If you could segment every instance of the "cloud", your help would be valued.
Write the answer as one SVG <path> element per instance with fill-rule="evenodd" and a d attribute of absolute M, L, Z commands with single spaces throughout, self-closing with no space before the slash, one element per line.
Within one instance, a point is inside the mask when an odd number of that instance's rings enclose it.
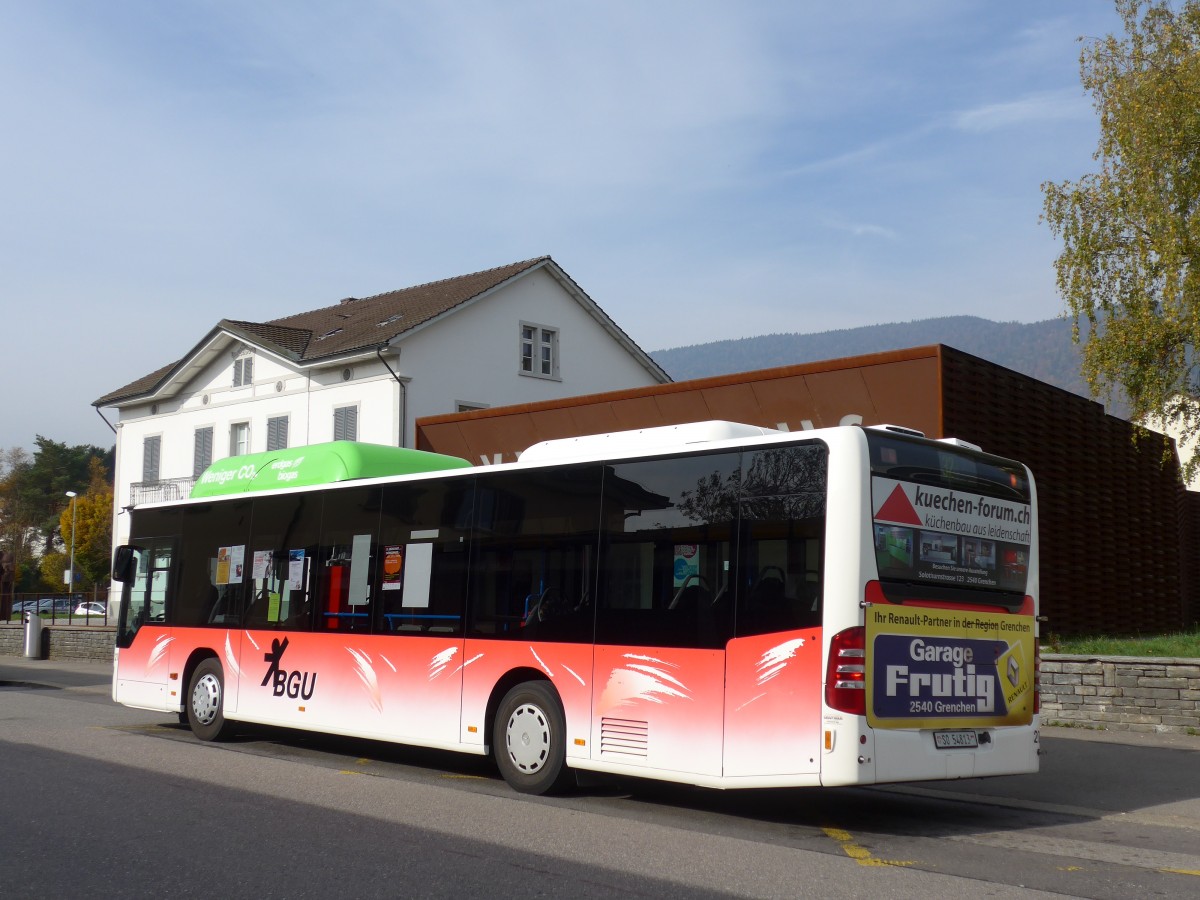
<path fill-rule="evenodd" d="M 982 133 L 1039 123 L 1086 120 L 1093 115 L 1090 105 L 1079 89 L 1066 89 L 1034 93 L 1015 100 L 983 105 L 957 113 L 953 120 L 954 127 L 962 131 L 973 133 Z"/>

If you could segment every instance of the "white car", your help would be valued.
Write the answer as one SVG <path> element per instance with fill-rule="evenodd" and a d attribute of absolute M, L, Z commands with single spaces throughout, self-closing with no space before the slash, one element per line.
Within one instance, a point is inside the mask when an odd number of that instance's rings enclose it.
<path fill-rule="evenodd" d="M 107 616 L 107 609 L 104 603 L 96 601 L 87 601 L 79 604 L 75 609 L 73 615 L 85 617 L 92 616 L 98 616 L 103 617 Z"/>

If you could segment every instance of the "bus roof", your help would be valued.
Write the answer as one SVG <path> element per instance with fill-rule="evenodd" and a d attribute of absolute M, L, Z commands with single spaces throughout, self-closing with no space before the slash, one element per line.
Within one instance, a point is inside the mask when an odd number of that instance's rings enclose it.
<path fill-rule="evenodd" d="M 203 498 L 373 478 L 472 467 L 470 462 L 457 457 L 404 448 L 350 441 L 335 441 L 268 452 L 235 456 L 214 462 L 200 476 L 191 492 L 191 498 Z"/>

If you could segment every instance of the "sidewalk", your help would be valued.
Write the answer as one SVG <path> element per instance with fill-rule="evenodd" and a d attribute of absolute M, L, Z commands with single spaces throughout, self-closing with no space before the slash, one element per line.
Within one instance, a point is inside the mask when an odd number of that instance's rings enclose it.
<path fill-rule="evenodd" d="M 20 656 L 0 656 L 0 686 L 13 683 L 40 684 L 55 687 L 96 687 L 108 692 L 111 688 L 113 664 L 109 661 L 64 659 L 44 660 L 31 659 Z"/>

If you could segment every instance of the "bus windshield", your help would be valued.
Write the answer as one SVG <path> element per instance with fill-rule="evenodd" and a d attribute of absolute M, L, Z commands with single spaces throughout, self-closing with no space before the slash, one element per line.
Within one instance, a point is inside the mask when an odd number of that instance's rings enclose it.
<path fill-rule="evenodd" d="M 1019 463 L 949 444 L 913 441 L 897 434 L 868 429 L 872 482 L 873 537 L 878 569 L 885 596 L 894 601 L 921 598 L 1017 606 L 1026 594 L 1032 536 L 1031 486 L 1025 468 Z"/>

